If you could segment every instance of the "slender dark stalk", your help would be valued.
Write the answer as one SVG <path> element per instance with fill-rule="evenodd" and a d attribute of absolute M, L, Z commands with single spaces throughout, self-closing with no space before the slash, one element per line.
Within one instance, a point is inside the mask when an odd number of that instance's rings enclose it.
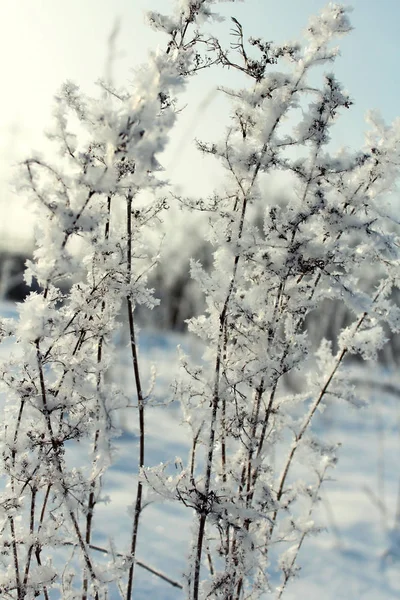
<path fill-rule="evenodd" d="M 64 238 L 61 247 L 62 251 L 64 249 L 67 243 L 69 238 L 74 231 L 77 224 L 83 213 L 87 207 L 92 197 L 96 192 L 94 190 L 90 190 L 81 208 L 74 218 L 71 228 L 66 231 L 65 232 Z"/>
<path fill-rule="evenodd" d="M 226 441 L 226 399 L 224 396 L 222 399 L 221 414 L 221 462 L 222 478 L 224 484 L 227 480 L 226 465 L 227 456 Z M 224 337 L 223 354 L 224 364 L 227 358 L 228 338 L 227 323 L 225 323 L 224 328 Z"/>
<path fill-rule="evenodd" d="M 15 525 L 14 518 L 12 515 L 9 520 L 11 534 L 13 553 L 14 567 L 15 573 L 17 590 L 18 600 L 23 597 L 23 590 L 21 585 L 21 581 L 19 565 L 19 561 L 15 531 Z M 17 421 L 16 428 L 14 434 L 12 454 L 12 462 L 13 468 L 15 467 L 16 451 L 16 446 L 25 403 L 23 399 L 20 404 Z M 11 487 L 14 495 L 15 495 L 15 481 L 12 475 L 11 483 Z"/>
<path fill-rule="evenodd" d="M 220 320 L 219 335 L 214 376 L 214 386 L 212 402 L 212 410 L 209 436 L 207 448 L 206 471 L 204 487 L 204 502 L 198 507 L 199 521 L 195 554 L 192 595 L 193 600 L 198 600 L 199 592 L 201 562 L 207 515 L 206 505 L 210 492 L 212 468 L 214 453 L 217 420 L 217 416 L 220 400 L 220 393 L 219 393 L 221 369 L 223 360 L 223 352 L 226 320 L 228 315 L 229 306 L 236 282 L 236 278 L 240 255 L 236 254 L 234 261 L 232 274 L 227 294 L 220 316 Z M 238 240 L 242 235 L 247 205 L 247 199 L 244 195 L 239 225 Z"/>
<path fill-rule="evenodd" d="M 11 533 L 12 546 L 14 565 L 15 576 L 18 600 L 23 600 L 24 595 L 23 590 L 21 583 L 18 552 L 17 547 L 17 543 L 16 536 L 14 518 L 9 516 L 10 529 Z"/>
<path fill-rule="evenodd" d="M 227 456 L 226 449 L 226 401 L 225 396 L 222 400 L 221 415 L 221 460 L 222 480 L 224 484 L 227 480 L 226 467 Z"/>
<path fill-rule="evenodd" d="M 85 540 L 86 544 L 90 545 L 92 529 L 93 518 L 94 510 L 96 503 L 96 482 L 97 481 L 93 480 L 90 486 L 90 490 L 87 507 L 86 523 Z M 83 591 L 82 600 L 87 600 L 88 584 L 88 578 L 85 573 L 83 581 Z M 96 452 L 98 444 L 99 436 L 99 430 L 96 430 L 94 442 L 94 452 Z"/>
<path fill-rule="evenodd" d="M 193 439 L 190 458 L 190 477 L 192 481 L 194 480 L 194 476 L 196 457 L 196 451 L 199 438 L 201 432 L 204 425 L 204 422 L 203 422 Z"/>
<path fill-rule="evenodd" d="M 137 399 L 138 403 L 139 429 L 139 445 L 138 476 L 132 533 L 131 539 L 130 556 L 131 563 L 129 568 L 126 598 L 128 600 L 132 599 L 133 580 L 139 524 L 142 507 L 143 484 L 140 480 L 140 471 L 144 467 L 145 455 L 145 417 L 144 419 L 145 405 L 140 374 L 135 333 L 134 314 L 134 308 L 131 295 L 128 293 L 127 300 L 128 318 L 130 338 L 130 344 Z M 132 195 L 128 193 L 127 200 L 127 284 L 130 286 L 132 279 Z"/>
<path fill-rule="evenodd" d="M 255 446 L 254 442 L 256 438 L 257 427 L 265 383 L 263 377 L 255 392 L 252 414 L 252 424 L 250 436 L 250 444 L 247 456 L 242 469 L 238 493 L 239 499 L 245 490 L 246 506 L 250 507 L 255 490 L 255 481 L 253 480 L 252 463 L 255 450 Z M 237 534 L 235 530 L 231 545 L 231 551 L 230 555 L 236 566 L 238 563 L 237 550 L 238 546 L 237 539 Z M 236 584 L 233 581 L 232 586 L 236 586 L 236 597 L 240 599 L 240 595 L 243 581 L 243 577 L 240 577 Z M 250 525 L 250 520 L 246 519 L 243 526 L 248 532 Z M 230 600 L 233 598 L 233 591 L 230 595 Z"/>
<path fill-rule="evenodd" d="M 90 545 L 91 539 L 94 510 L 96 503 L 96 489 L 97 483 L 94 478 L 91 482 L 87 508 L 85 540 L 86 544 Z M 95 434 L 93 446 L 93 454 L 96 455 L 100 434 L 100 429 L 97 427 Z M 102 358 L 103 338 L 100 338 L 98 344 L 97 362 L 99 366 Z M 86 574 L 83 581 L 83 593 L 82 600 L 87 600 L 88 582 Z M 97 385 L 97 391 L 100 392 L 100 376 L 98 376 Z M 104 311 L 104 301 L 102 307 Z M 98 408 L 97 412 L 99 412 Z"/>
<path fill-rule="evenodd" d="M 47 487 L 40 515 L 38 528 L 37 529 L 37 537 L 39 540 L 39 535 L 43 524 L 47 505 L 52 485 L 50 483 Z M 35 555 L 37 563 L 40 567 L 42 564 L 40 555 L 41 553 L 41 545 L 36 543 L 35 550 Z M 46 585 L 43 589 L 43 593 L 45 598 L 45 600 L 49 600 L 49 597 Z"/>
<path fill-rule="evenodd" d="M 36 502 L 37 488 L 33 487 L 31 491 L 30 519 L 29 530 L 30 532 L 31 542 L 28 549 L 24 575 L 23 585 L 23 589 L 26 590 L 30 568 L 31 561 L 34 545 L 33 540 L 35 524 L 35 516 Z"/>
<path fill-rule="evenodd" d="M 94 510 L 96 503 L 96 492 L 97 482 L 94 477 L 91 482 L 86 515 L 86 522 L 85 541 L 87 545 L 90 545 L 91 539 Z M 104 338 L 101 336 L 98 341 L 97 348 L 97 361 L 98 371 L 96 385 L 97 394 L 100 395 L 101 379 L 100 366 L 102 361 Z M 107 200 L 107 216 L 104 234 L 105 240 L 109 239 L 111 204 L 111 196 L 109 196 Z M 95 457 L 97 452 L 100 435 L 100 429 L 98 425 L 95 433 L 93 445 L 93 456 Z M 86 572 L 83 581 L 83 591 L 82 600 L 87 600 L 88 580 Z M 105 308 L 105 302 L 103 299 L 101 306 L 101 314 L 103 315 Z M 97 406 L 97 420 L 99 423 L 100 413 L 99 406 Z"/>

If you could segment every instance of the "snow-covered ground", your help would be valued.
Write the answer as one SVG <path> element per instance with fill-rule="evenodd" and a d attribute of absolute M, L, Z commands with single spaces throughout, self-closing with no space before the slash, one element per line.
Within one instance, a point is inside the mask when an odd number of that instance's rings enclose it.
<path fill-rule="evenodd" d="M 400 513 L 396 530 L 396 513 L 400 511 L 399 498 L 400 466 L 400 397 L 371 387 L 369 391 L 370 401 L 367 407 L 360 409 L 339 405 L 321 415 L 316 427 L 323 429 L 328 440 L 342 443 L 337 468 L 331 472 L 331 480 L 324 483 L 319 511 L 315 518 L 326 528 L 321 534 L 307 540 L 302 549 L 299 560 L 302 567 L 299 578 L 289 587 L 284 597 L 288 600 L 388 600 L 400 597 Z M 107 546 L 111 537 L 117 551 L 128 552 L 130 528 L 129 509 L 134 501 L 136 461 L 136 415 L 134 409 L 124 414 L 122 420 L 123 434 L 116 442 L 115 463 L 104 479 L 104 494 L 110 502 L 99 504 L 96 511 L 94 545 Z M 139 539 L 138 558 L 178 581 L 182 580 L 190 532 L 191 510 L 175 505 L 151 503 L 144 509 Z M 186 352 L 201 354 L 199 346 L 188 337 L 147 331 L 139 333 L 140 356 L 143 369 L 144 389 L 151 383 L 153 365 L 158 365 L 154 396 L 161 403 L 168 403 L 172 396 L 170 387 L 176 371 L 178 343 L 182 345 Z M 146 416 L 148 465 L 154 465 L 169 459 L 173 462 L 177 456 L 187 457 L 187 440 L 177 405 L 171 402 L 167 407 L 148 408 Z M 183 592 L 138 567 L 135 600 L 154 598 L 167 600 L 183 598 Z M 121 345 L 121 365 L 114 375 L 130 389 L 129 349 Z M 3 316 L 12 316 L 12 306 L 2 305 L 0 311 Z M 75 450 L 77 463 L 83 446 Z M 9 352 L 9 347 L 3 346 L 1 352 Z"/>

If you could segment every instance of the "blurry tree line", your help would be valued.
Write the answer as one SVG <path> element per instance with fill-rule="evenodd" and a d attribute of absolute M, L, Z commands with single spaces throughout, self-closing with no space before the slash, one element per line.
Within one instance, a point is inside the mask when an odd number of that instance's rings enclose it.
<path fill-rule="evenodd" d="M 33 288 L 32 286 L 28 286 L 24 279 L 24 275 L 25 263 L 28 256 L 21 252 L 9 251 L 7 249 L 3 249 L 0 253 L 0 299 L 9 301 L 22 302 Z"/>
<path fill-rule="evenodd" d="M 205 307 L 204 297 L 195 280 L 190 277 L 190 260 L 200 261 L 206 269 L 212 265 L 212 246 L 205 238 L 207 221 L 204 213 L 192 214 L 190 219 L 183 220 L 184 211 L 176 205 L 178 201 L 173 198 L 168 200 L 171 209 L 165 213 L 158 231 L 153 231 L 154 238 L 151 242 L 154 248 L 162 247 L 161 258 L 149 277 L 149 286 L 155 290 L 155 296 L 160 300 L 160 304 L 151 310 L 144 307 L 138 307 L 138 317 L 143 327 L 185 332 L 187 320 L 202 313 Z M 338 333 L 351 323 L 351 314 L 344 304 L 334 300 L 325 300 L 323 304 L 307 318 L 306 327 L 316 348 L 323 338 L 331 342 L 335 352 Z M 28 286 L 24 279 L 25 260 L 32 258 L 25 253 L 3 249 L 0 253 L 0 299 L 12 302 L 22 302 L 31 291 L 37 291 L 39 287 L 34 280 L 32 286 Z M 400 335 L 391 333 L 388 328 L 387 333 L 389 341 L 379 353 L 380 362 L 388 366 L 396 364 L 400 361 Z M 360 286 L 366 291 L 374 287 L 379 279 L 379 273 L 366 272 Z M 258 213 L 253 215 L 254 223 L 262 232 L 264 215 Z M 400 295 L 397 289 L 393 289 L 392 296 L 396 303 L 400 306 Z M 59 286 L 66 293 L 70 287 L 71 281 L 64 281 Z M 280 200 L 284 205 L 288 200 L 283 193 Z M 353 355 L 352 360 L 362 360 L 359 356 Z M 168 239 L 174 242 L 169 244 L 164 243 Z M 191 222 L 190 231 L 186 224 Z M 358 239 L 354 239 L 355 246 Z"/>

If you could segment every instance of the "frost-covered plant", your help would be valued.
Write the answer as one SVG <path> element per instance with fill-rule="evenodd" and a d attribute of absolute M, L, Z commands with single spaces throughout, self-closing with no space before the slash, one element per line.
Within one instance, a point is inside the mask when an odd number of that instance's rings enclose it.
<path fill-rule="evenodd" d="M 311 517 L 326 471 L 336 462 L 335 447 L 319 439 L 312 427 L 317 412 L 338 399 L 355 404 L 359 399 L 349 380 L 345 365 L 347 356 L 358 353 L 366 360 L 373 359 L 385 342 L 383 323 L 395 332 L 400 328 L 399 309 L 389 301 L 392 289 L 399 286 L 399 240 L 380 213 L 381 196 L 391 188 L 398 175 L 400 121 L 387 128 L 375 114 L 364 147 L 358 154 L 343 150 L 333 154 L 330 144 L 330 130 L 341 112 L 350 108 L 352 100 L 330 71 L 324 74 L 322 84 L 317 86 L 315 67 L 330 67 L 339 51 L 331 45 L 335 38 L 351 31 L 346 8 L 332 3 L 310 22 L 303 43 L 277 45 L 252 38 L 246 45 L 241 24 L 234 19 L 232 52 L 226 52 L 218 40 L 211 41 L 220 64 L 245 74 L 251 82 L 248 88 L 223 90 L 232 102 L 231 123 L 222 142 L 199 143 L 200 150 L 215 157 L 226 170 L 226 191 L 206 200 L 187 199 L 183 204 L 209 211 L 208 239 L 215 251 L 212 271 L 206 271 L 198 261 L 190 269 L 206 295 L 207 312 L 190 321 L 190 329 L 203 340 L 207 348 L 202 366 L 183 356 L 184 374 L 177 389 L 193 439 L 190 461 L 176 479 L 163 479 L 162 468 L 144 471 L 144 477 L 161 495 L 177 499 L 195 512 L 194 535 L 186 581 L 187 597 L 237 600 L 262 597 L 268 590 L 280 598 L 298 570 L 297 557 L 306 536 L 318 530 Z M 325 339 L 313 353 L 306 328 L 306 320 L 327 298 L 345 304 L 353 316 L 352 323 L 339 333 L 335 352 Z M 268 195 L 268 173 L 279 171 L 294 191 L 286 205 L 273 203 Z M 363 289 L 362 276 L 365 266 L 381 274 L 375 290 Z M 301 391 L 294 394 L 285 384 L 287 375 L 296 371 Z M 255 226 L 253 215 L 256 206 L 263 206 L 264 226 Z M 280 588 L 273 576 L 281 572 Z"/>
<path fill-rule="evenodd" d="M 198 23 L 213 16 L 210 10 L 215 0 L 180 1 L 171 17 L 149 13 L 149 24 L 169 35 L 165 48 L 151 54 L 146 65 L 138 71 L 132 90 L 115 90 L 109 81 L 101 82 L 99 98 L 85 97 L 73 83 L 67 82 L 56 99 L 55 125 L 50 135 L 61 155 L 50 161 L 37 156 L 24 161 L 24 187 L 31 195 L 38 214 L 37 243 L 33 261 L 28 264 L 26 279 L 37 281 L 42 291 L 31 294 L 19 308 L 19 321 L 2 320 L 1 336 L 15 344 L 10 359 L 0 365 L 2 383 L 6 397 L 6 414 L 0 430 L 2 490 L 0 497 L 0 596 L 6 598 L 54 597 L 54 590 L 64 598 L 106 598 L 111 585 L 118 585 L 123 598 L 131 599 L 142 501 L 142 481 L 138 482 L 134 498 L 131 544 L 124 559 L 110 548 L 108 568 L 99 565 L 92 542 L 96 505 L 101 499 L 102 476 L 112 461 L 112 441 L 117 433 L 115 415 L 121 407 L 138 405 L 139 437 L 138 469 L 145 465 L 145 404 L 135 339 L 134 310 L 138 304 L 153 306 L 156 302 L 146 284 L 147 274 L 157 259 L 150 254 L 144 242 L 144 233 L 164 207 L 164 202 L 155 200 L 152 192 L 162 184 L 157 157 L 163 150 L 176 119 L 175 98 L 184 88 L 187 76 L 212 62 L 196 50 L 203 38 Z M 105 376 L 113 359 L 117 316 L 121 309 L 127 313 L 132 357 L 132 393 L 126 398 Z M 79 442 L 83 448 L 81 465 L 72 464 L 69 448 Z M 52 559 L 61 548 L 66 568 L 60 573 Z M 61 293 L 59 284 L 69 278 L 72 284 L 68 293 Z"/>
<path fill-rule="evenodd" d="M 178 0 L 172 17 L 150 12 L 149 23 L 169 36 L 164 50 L 152 54 L 130 90 L 117 90 L 107 81 L 101 83 L 99 98 L 86 98 L 73 83 L 66 83 L 57 99 L 52 137 L 62 156 L 51 162 L 38 156 L 24 162 L 25 189 L 30 192 L 38 214 L 37 248 L 27 270 L 27 280 L 35 278 L 43 291 L 31 294 L 19 308 L 19 321 L 1 320 L 1 336 L 14 350 L 0 368 L 7 406 L 0 432 L 2 489 L 0 497 L 0 596 L 7 598 L 107 598 L 113 593 L 131 599 L 144 484 L 190 508 L 195 513 L 194 536 L 187 569 L 186 593 L 188 600 L 257 598 L 274 587 L 273 572 L 282 572 L 278 598 L 297 571 L 297 556 L 306 536 L 316 530 L 312 513 L 327 471 L 335 462 L 335 447 L 319 439 L 311 428 L 317 411 L 337 397 L 356 404 L 358 399 L 344 367 L 347 356 L 355 352 L 370 360 L 385 342 L 382 323 L 397 331 L 399 323 L 398 309 L 389 301 L 392 290 L 398 287 L 398 240 L 380 215 L 379 198 L 392 186 L 398 173 L 399 123 L 389 128 L 372 115 L 372 129 L 360 154 L 330 153 L 329 132 L 340 110 L 349 108 L 352 102 L 331 73 L 319 88 L 309 76 L 314 67 L 332 62 L 338 52 L 330 46 L 334 37 L 350 31 L 346 10 L 332 4 L 310 23 L 306 44 L 274 45 L 255 38 L 246 45 L 241 25 L 234 19 L 232 54 L 225 51 L 217 39 L 204 36 L 198 26 L 213 17 L 214 0 Z M 175 101 L 190 74 L 215 63 L 237 70 L 251 81 L 249 88 L 223 90 L 233 103 L 231 125 L 223 142 L 199 145 L 202 151 L 219 159 L 227 172 L 226 191 L 206 200 L 186 200 L 184 204 L 209 212 L 208 240 L 214 249 L 212 268 L 208 272 L 195 260 L 190 270 L 205 294 L 208 311 L 189 325 L 206 344 L 205 362 L 198 366 L 183 356 L 183 377 L 176 391 L 193 435 L 191 457 L 176 479 L 165 475 L 165 465 L 150 468 L 146 463 L 145 403 L 135 336 L 135 306 L 152 306 L 156 303 L 146 277 L 159 258 L 148 249 L 146 231 L 165 207 L 153 192 L 163 184 L 158 161 L 176 119 Z M 102 501 L 102 477 L 112 461 L 120 408 L 136 405 L 140 443 L 135 466 L 143 473 L 134 490 L 130 546 L 124 553 L 109 546 L 107 566 L 95 556 L 96 505 Z M 327 298 L 346 304 L 354 316 L 353 323 L 339 334 L 336 351 L 325 341 L 313 354 L 305 321 Z M 113 361 L 117 316 L 122 309 L 127 317 L 132 358 L 132 392 L 127 396 L 105 377 Z M 274 203 L 260 183 L 278 169 L 294 192 L 287 204 Z M 377 265 L 380 279 L 372 293 L 360 284 L 365 265 Z M 302 392 L 292 394 L 284 384 L 288 374 L 298 371 Z M 80 443 L 81 464 L 73 463 L 71 447 Z M 71 280 L 70 291 L 61 293 L 59 283 Z M 60 573 L 56 557 L 62 556 L 66 567 Z M 277 68 L 284 60 L 289 62 L 285 73 Z M 262 206 L 263 226 L 256 224 Z"/>

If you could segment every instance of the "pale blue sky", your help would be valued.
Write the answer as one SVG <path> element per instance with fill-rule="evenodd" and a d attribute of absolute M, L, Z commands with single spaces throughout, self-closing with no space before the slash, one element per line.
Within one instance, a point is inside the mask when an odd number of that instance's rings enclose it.
<path fill-rule="evenodd" d="M 17 204 L 8 182 L 14 163 L 29 152 L 32 147 L 40 149 L 42 142 L 41 132 L 50 124 L 53 95 L 65 79 L 74 79 L 87 92 L 93 92 L 93 82 L 104 73 L 107 50 L 107 39 L 116 19 L 120 19 L 120 31 L 117 43 L 120 53 L 114 68 L 116 80 L 121 84 L 128 78 L 133 79 L 131 69 L 145 60 L 147 47 L 164 41 L 162 37 L 149 31 L 144 24 L 143 10 L 152 8 L 167 12 L 169 0 L 35 0 L 1 0 L 0 50 L 3 93 L 0 98 L 0 200 L 8 205 L 8 220 L 16 233 L 22 221 L 30 228 L 29 220 L 21 217 L 20 208 L 10 211 L 10 203 Z M 341 41 L 342 55 L 334 68 L 338 78 L 350 92 L 357 104 L 338 122 L 335 141 L 342 145 L 359 145 L 362 141 L 363 122 L 366 109 L 379 107 L 385 119 L 392 120 L 400 111 L 400 90 L 398 29 L 400 20 L 400 1 L 394 0 L 353 0 L 354 11 L 350 17 L 356 30 Z M 300 31 L 306 26 L 309 16 L 318 12 L 326 3 L 322 0 L 247 0 L 242 3 L 223 3 L 220 10 L 227 16 L 236 16 L 248 34 L 279 42 L 298 38 Z M 220 81 L 210 73 L 191 81 L 192 90 L 187 99 L 194 104 L 181 116 L 181 125 L 171 146 L 168 162 L 173 165 L 174 178 L 180 180 L 180 170 L 186 173 L 183 184 L 187 183 L 188 160 L 195 155 L 189 150 L 193 136 L 207 137 L 217 126 L 212 117 L 221 113 L 221 101 L 213 91 Z M 204 171 L 200 179 L 207 179 L 209 164 Z M 219 27 L 221 31 L 230 27 L 229 22 Z M 184 141 L 185 157 L 179 155 Z"/>

